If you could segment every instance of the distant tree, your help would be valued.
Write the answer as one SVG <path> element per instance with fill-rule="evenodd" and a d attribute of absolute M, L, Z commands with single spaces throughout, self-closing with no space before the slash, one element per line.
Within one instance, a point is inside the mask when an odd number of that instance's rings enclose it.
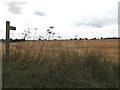
<path fill-rule="evenodd" d="M 103 39 L 103 37 L 100 38 Z"/>
<path fill-rule="evenodd" d="M 97 38 L 92 38 L 95 39 Z"/>
<path fill-rule="evenodd" d="M 88 40 L 86 37 L 85 40 Z"/>
<path fill-rule="evenodd" d="M 83 40 L 83 38 L 79 38 L 79 40 Z"/>
<path fill-rule="evenodd" d="M 74 40 L 77 40 L 77 38 L 74 38 Z"/>
<path fill-rule="evenodd" d="M 4 41 L 6 40 L 2 39 L 0 40 Z"/>
<path fill-rule="evenodd" d="M 61 38 L 61 36 L 58 36 L 58 38 Z"/>
<path fill-rule="evenodd" d="M 42 36 L 38 36 L 38 40 L 41 40 Z"/>
<path fill-rule="evenodd" d="M 117 37 L 113 37 L 113 39 L 119 39 Z"/>
<path fill-rule="evenodd" d="M 56 40 L 58 39 L 54 39 L 52 40 Z"/>
<path fill-rule="evenodd" d="M 13 40 L 11 37 L 10 40 Z"/>
<path fill-rule="evenodd" d="M 41 38 L 37 39 L 40 40 L 41 40 Z"/>
<path fill-rule="evenodd" d="M 14 39 L 10 38 L 10 42 L 13 42 L 13 40 Z"/>

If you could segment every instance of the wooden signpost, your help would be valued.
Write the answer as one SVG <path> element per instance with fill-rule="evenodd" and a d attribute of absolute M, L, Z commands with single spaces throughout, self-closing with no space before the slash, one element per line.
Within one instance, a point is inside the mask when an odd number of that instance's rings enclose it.
<path fill-rule="evenodd" d="M 16 27 L 10 26 L 10 22 L 8 21 L 6 21 L 6 58 L 8 61 L 9 57 L 9 51 L 10 43 L 9 45 L 10 41 L 9 39 L 10 37 L 10 30 L 16 30 Z"/>

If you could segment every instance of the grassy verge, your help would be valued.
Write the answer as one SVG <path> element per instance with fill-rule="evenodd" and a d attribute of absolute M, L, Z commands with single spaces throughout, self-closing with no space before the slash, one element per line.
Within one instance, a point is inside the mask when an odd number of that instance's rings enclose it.
<path fill-rule="evenodd" d="M 88 53 L 87 49 L 82 55 L 79 55 L 79 53 L 72 50 L 61 50 L 55 54 L 52 55 L 52 56 L 48 54 L 44 54 L 38 58 L 31 57 L 27 51 L 23 54 L 19 53 L 13 53 L 10 57 L 9 61 L 6 61 L 5 57 L 3 57 L 3 88 L 66 88 L 112 88 L 110 87 L 117 88 L 118 86 L 118 67 L 116 63 L 112 60 L 107 60 L 105 54 L 104 54 L 100 52 L 89 51 Z"/>

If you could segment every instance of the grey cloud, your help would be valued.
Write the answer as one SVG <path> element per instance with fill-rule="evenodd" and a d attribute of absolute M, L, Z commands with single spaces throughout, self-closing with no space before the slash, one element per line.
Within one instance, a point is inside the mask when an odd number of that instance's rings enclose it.
<path fill-rule="evenodd" d="M 85 20 L 80 21 L 82 22 L 76 22 L 75 25 L 78 26 L 90 26 L 94 27 L 101 28 L 106 25 L 115 24 L 117 23 L 117 19 L 113 18 L 110 17 L 110 18 L 105 17 L 100 19 L 96 17 L 97 18 L 90 18 L 90 20 L 85 19 Z"/>
<path fill-rule="evenodd" d="M 118 10 L 119 9 L 115 8 L 113 9 L 99 13 L 103 15 L 101 17 L 100 15 L 96 16 L 94 14 L 94 17 L 88 16 L 83 16 L 80 20 L 79 18 L 79 22 L 77 19 L 74 23 L 74 25 L 77 27 L 81 26 L 80 27 L 82 26 L 87 27 L 89 27 L 87 26 L 94 27 L 101 28 L 105 26 L 106 25 L 117 24 L 118 22 L 118 16 L 117 12 L 118 14 Z"/>
<path fill-rule="evenodd" d="M 95 33 L 93 32 L 88 32 L 91 33 Z"/>
<path fill-rule="evenodd" d="M 22 5 L 26 4 L 26 2 L 9 2 L 7 3 L 8 7 L 8 11 L 14 14 L 22 14 Z"/>
<path fill-rule="evenodd" d="M 35 11 L 34 14 L 40 16 L 46 16 L 46 14 L 40 11 Z"/>

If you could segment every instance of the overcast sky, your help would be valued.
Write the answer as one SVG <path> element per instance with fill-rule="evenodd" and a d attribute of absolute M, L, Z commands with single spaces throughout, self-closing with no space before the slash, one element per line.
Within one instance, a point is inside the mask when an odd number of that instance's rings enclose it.
<path fill-rule="evenodd" d="M 13 38 L 20 38 L 22 37 L 22 33 L 29 28 L 31 28 L 30 29 L 32 33 L 31 35 L 33 38 L 35 31 L 32 31 L 32 29 L 37 28 L 36 36 L 44 36 L 46 35 L 46 31 L 50 26 L 54 26 L 53 30 L 51 31 L 55 33 L 55 36 L 53 37 L 57 37 L 59 32 L 59 35 L 63 38 L 72 38 L 76 36 L 83 38 L 92 38 L 97 37 L 95 38 L 106 37 L 117 37 L 118 35 L 118 1 L 120 0 L 0 0 L 0 39 L 3 38 L 5 38 L 5 31 L 6 21 L 10 21 L 10 25 L 13 26 L 14 26 L 18 29 L 15 31 L 9 31 L 11 32 L 10 37 Z M 13 35 L 14 33 L 14 37 Z"/>

